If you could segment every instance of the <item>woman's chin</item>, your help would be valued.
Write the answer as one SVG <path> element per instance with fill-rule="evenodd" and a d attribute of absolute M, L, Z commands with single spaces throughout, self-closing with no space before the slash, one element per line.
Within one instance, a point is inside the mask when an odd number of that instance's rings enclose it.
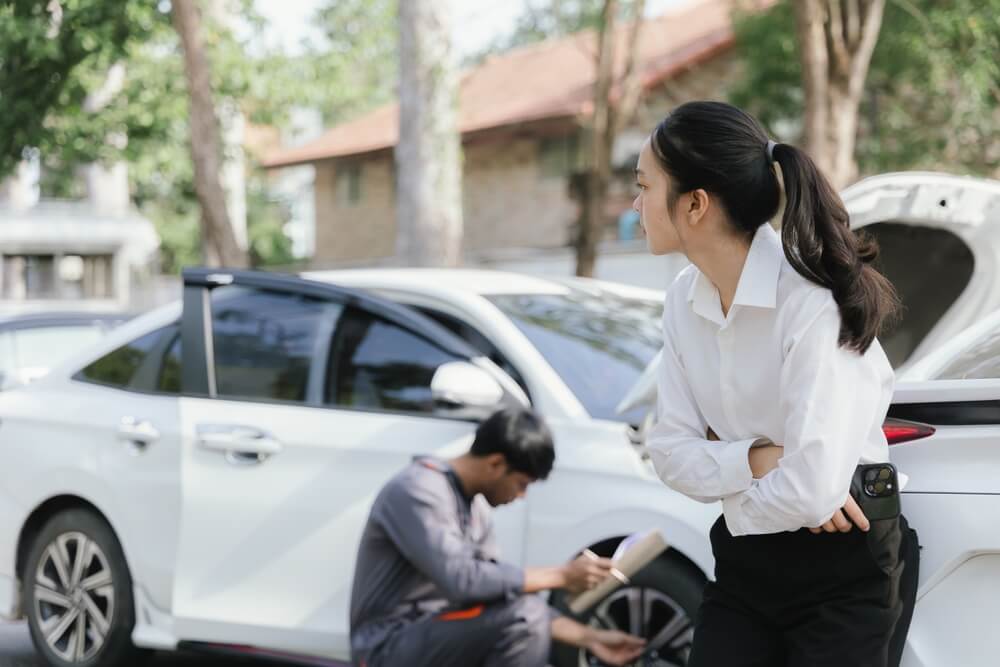
<path fill-rule="evenodd" d="M 667 244 L 657 243 L 647 236 L 646 239 L 647 248 L 650 253 L 655 256 L 659 256 L 669 254 L 673 252 L 677 252 L 678 248 L 669 247 L 665 247 Z"/>

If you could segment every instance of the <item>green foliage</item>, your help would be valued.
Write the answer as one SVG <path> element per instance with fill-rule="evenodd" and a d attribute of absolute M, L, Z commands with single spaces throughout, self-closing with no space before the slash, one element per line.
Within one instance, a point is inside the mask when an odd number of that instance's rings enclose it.
<path fill-rule="evenodd" d="M 860 112 L 857 157 L 863 173 L 908 169 L 941 169 L 995 176 L 1000 156 L 1000 139 L 996 130 L 1000 115 L 1000 0 L 888 0 L 878 44 L 873 56 Z M 737 16 L 737 41 L 747 69 L 730 99 L 758 117 L 777 137 L 790 142 L 799 139 L 803 100 L 791 2 L 784 0 L 766 12 Z"/>
<path fill-rule="evenodd" d="M 112 62 L 127 55 L 130 45 L 150 34 L 164 19 L 153 3 L 143 2 L 122 3 L 111 0 L 65 0 L 57 4 L 58 11 L 49 12 L 50 3 L 33 0 L 3 0 L 0 4 L 0 106 L 4 111 L 0 116 L 0 178 L 8 175 L 20 160 L 26 147 L 41 147 L 50 139 L 49 112 L 79 114 L 93 82 L 85 76 L 77 76 L 76 69 L 83 63 L 105 68 Z"/>
<path fill-rule="evenodd" d="M 61 0 L 62 16 L 59 32 L 50 37 L 51 18 L 42 0 L 0 0 L 0 143 L 0 179 L 17 164 L 26 148 L 39 151 L 43 162 L 43 195 L 76 198 L 84 195 L 78 167 L 94 161 L 127 162 L 133 202 L 154 222 L 162 240 L 161 265 L 169 273 L 200 262 L 200 228 L 189 148 L 188 100 L 181 48 L 169 19 L 169 3 L 146 0 Z M 315 22 L 322 37 L 295 56 L 259 48 L 265 24 L 253 8 L 253 0 L 230 0 L 243 28 L 240 34 L 207 20 L 204 27 L 217 108 L 238 108 L 253 123 L 283 125 L 294 107 L 319 108 L 328 123 L 339 122 L 389 100 L 397 83 L 395 0 L 330 0 L 318 11 Z M 248 155 L 248 232 L 254 266 L 286 265 L 293 261 L 290 241 L 281 230 L 288 216 L 280 205 L 268 199 L 263 175 Z M 125 64 L 125 87 L 94 114 L 83 107 L 88 93 L 100 88 L 113 63 Z"/>

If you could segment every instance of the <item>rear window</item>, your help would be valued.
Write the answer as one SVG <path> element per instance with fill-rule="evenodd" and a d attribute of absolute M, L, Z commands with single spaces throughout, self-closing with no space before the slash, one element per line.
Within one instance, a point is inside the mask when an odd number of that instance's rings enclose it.
<path fill-rule="evenodd" d="M 130 387 L 137 372 L 148 356 L 157 346 L 164 335 L 170 335 L 177 330 L 175 325 L 170 325 L 140 337 L 116 349 L 85 367 L 77 376 L 80 379 L 114 387 L 123 388 Z"/>

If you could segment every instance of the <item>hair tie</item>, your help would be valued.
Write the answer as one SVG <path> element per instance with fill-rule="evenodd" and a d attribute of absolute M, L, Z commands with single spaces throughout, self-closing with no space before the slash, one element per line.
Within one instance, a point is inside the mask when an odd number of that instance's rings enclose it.
<path fill-rule="evenodd" d="M 768 159 L 773 162 L 774 161 L 773 152 L 777 144 L 774 140 L 768 140 L 766 147 L 766 151 Z"/>

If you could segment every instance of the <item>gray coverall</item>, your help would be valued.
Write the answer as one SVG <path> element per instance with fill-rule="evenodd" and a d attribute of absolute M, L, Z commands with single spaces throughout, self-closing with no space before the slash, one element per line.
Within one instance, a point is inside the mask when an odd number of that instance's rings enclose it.
<path fill-rule="evenodd" d="M 522 594 L 523 570 L 498 561 L 489 504 L 481 497 L 467 499 L 450 465 L 437 459 L 418 459 L 388 482 L 377 496 L 361 539 L 354 578 L 350 614 L 353 664 L 369 667 L 544 667 L 551 647 L 549 630 L 553 612 L 539 596 Z"/>

